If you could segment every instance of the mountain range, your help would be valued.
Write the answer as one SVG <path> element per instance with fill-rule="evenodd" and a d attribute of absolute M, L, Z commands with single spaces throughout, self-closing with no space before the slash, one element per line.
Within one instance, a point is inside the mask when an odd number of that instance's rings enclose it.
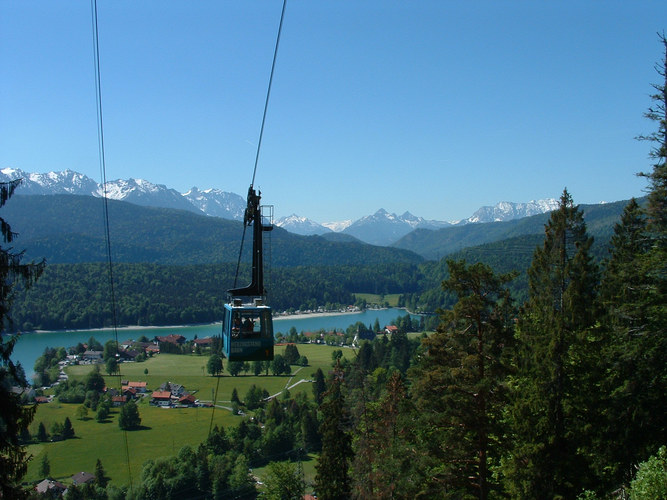
<path fill-rule="evenodd" d="M 65 194 L 101 197 L 106 194 L 107 198 L 147 207 L 173 208 L 237 221 L 242 220 L 246 204 L 245 199 L 237 194 L 216 189 L 201 190 L 195 187 L 183 194 L 162 184 L 154 184 L 144 179 L 113 180 L 102 185 L 82 174 L 69 170 L 45 173 L 31 173 L 11 168 L 5 168 L 0 171 L 0 181 L 5 182 L 19 178 L 24 180 L 17 193 L 25 195 L 46 195 Z M 470 224 L 514 220 L 551 211 L 557 207 L 557 199 L 548 199 L 523 203 L 501 202 L 493 206 L 483 206 L 469 217 L 459 221 L 445 221 L 427 220 L 407 212 L 401 215 L 390 213 L 383 209 L 354 221 L 329 222 L 320 224 L 310 219 L 295 214 L 278 219 L 275 224 L 292 233 L 300 235 L 323 235 L 332 241 L 332 233 L 339 233 L 349 236 L 348 241 L 356 239 L 369 244 L 384 246 L 394 244 L 416 229 L 434 230 Z"/>
<path fill-rule="evenodd" d="M 69 170 L 45 173 L 29 173 L 19 169 L 5 168 L 0 171 L 0 181 L 5 182 L 21 178 L 23 182 L 16 192 L 23 195 L 47 195 L 64 194 L 102 197 L 106 193 L 107 199 L 129 202 L 140 206 L 181 209 L 200 214 L 235 220 L 242 220 L 247 200 L 236 194 L 216 189 L 199 190 L 196 186 L 183 194 L 162 184 L 155 184 L 142 179 L 136 179 L 107 181 L 105 185 L 99 184 L 85 175 Z"/>

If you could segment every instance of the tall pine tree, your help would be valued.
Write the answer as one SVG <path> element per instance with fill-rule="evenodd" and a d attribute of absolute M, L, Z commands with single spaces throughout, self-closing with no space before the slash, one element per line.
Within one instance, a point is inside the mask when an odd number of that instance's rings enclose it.
<path fill-rule="evenodd" d="M 409 498 L 419 491 L 422 481 L 421 471 L 416 469 L 417 459 L 422 454 L 415 448 L 414 431 L 414 410 L 401 375 L 398 371 L 393 371 L 381 396 L 377 401 L 367 401 L 355 433 L 354 447 L 355 453 L 353 464 L 353 490 L 355 498 Z"/>
<path fill-rule="evenodd" d="M 646 231 L 646 218 L 643 210 L 633 198 L 627 205 L 610 241 L 610 256 L 604 263 L 604 271 L 600 289 L 600 306 L 602 310 L 599 327 L 603 352 L 600 363 L 604 368 L 600 381 L 601 409 L 604 419 L 593 431 L 594 437 L 593 447 L 597 473 L 609 489 L 629 481 L 634 473 L 635 465 L 641 460 L 648 442 L 653 442 L 653 430 L 644 425 L 655 418 L 651 414 L 655 409 L 645 403 L 646 387 L 642 380 L 652 377 L 651 372 L 657 368 L 644 363 L 644 341 L 649 313 L 647 296 L 650 286 L 645 270 L 646 256 L 650 244 Z"/>
<path fill-rule="evenodd" d="M 593 418 L 586 391 L 591 369 L 589 331 L 596 319 L 595 302 L 598 270 L 590 255 L 592 240 L 587 234 L 582 212 L 575 206 L 569 193 L 564 190 L 557 210 L 553 212 L 545 228 L 545 239 L 542 247 L 536 249 L 529 272 L 529 298 L 519 315 L 518 332 L 520 343 L 518 369 L 508 421 L 513 432 L 514 446 L 504 465 L 508 491 L 513 498 L 574 498 L 586 485 L 589 477 L 588 460 L 581 450 L 587 439 L 587 427 Z"/>
<path fill-rule="evenodd" d="M 605 425 L 598 429 L 598 455 L 616 486 L 622 482 L 626 484 L 631 479 L 637 464 L 656 452 L 659 446 L 667 442 L 667 427 L 664 416 L 667 412 L 667 338 L 664 333 L 667 321 L 667 57 L 667 40 L 663 34 L 660 39 L 665 55 L 656 68 L 662 83 L 653 85 L 655 92 L 651 97 L 653 103 L 644 115 L 657 124 L 656 132 L 637 138 L 652 143 L 650 155 L 654 162 L 652 171 L 640 174 L 648 179 L 648 202 L 644 210 L 632 201 L 626 208 L 620 223 L 616 226 L 601 288 L 603 314 L 602 325 L 605 335 L 605 359 L 608 363 L 601 393 L 609 395 L 605 407 Z"/>
<path fill-rule="evenodd" d="M 427 494 L 439 495 L 443 498 L 488 498 L 492 489 L 498 489 L 490 470 L 490 464 L 498 461 L 503 453 L 503 432 L 499 427 L 506 398 L 505 382 L 511 369 L 514 313 L 506 285 L 515 274 L 496 275 L 487 265 L 479 263 L 468 266 L 464 261 L 448 261 L 450 278 L 443 283 L 443 289 L 457 294 L 458 300 L 451 310 L 443 312 L 437 333 L 423 340 L 424 351 L 415 370 L 414 395 L 419 417 L 418 433 L 420 437 L 420 446 L 426 450 L 424 487 Z"/>
<path fill-rule="evenodd" d="M 342 388 L 343 380 L 343 372 L 338 361 L 328 390 L 325 394 L 320 409 L 322 416 L 320 431 L 322 438 L 322 448 L 316 469 L 317 471 L 315 479 L 318 497 L 324 500 L 336 500 L 350 497 L 351 489 L 351 479 L 349 473 L 349 465 L 353 456 L 349 426 L 349 416 L 345 404 L 345 400 Z"/>
<path fill-rule="evenodd" d="M 28 287 L 37 280 L 43 269 L 44 263 L 21 264 L 23 252 L 14 253 L 11 248 L 0 247 L 0 402 L 0 476 L 0 498 L 23 498 L 26 494 L 20 486 L 21 479 L 27 471 L 27 462 L 29 458 L 20 442 L 20 436 L 26 431 L 34 416 L 36 408 L 23 406 L 20 395 L 12 391 L 12 385 L 17 384 L 27 385 L 23 379 L 21 372 L 10 358 L 17 338 L 1 335 L 11 323 L 9 315 L 14 289 L 17 284 Z M 7 183 L 0 183 L 0 208 L 6 204 L 21 180 L 17 180 Z M 4 244 L 11 243 L 16 235 L 6 221 L 0 217 L 0 230 Z"/>

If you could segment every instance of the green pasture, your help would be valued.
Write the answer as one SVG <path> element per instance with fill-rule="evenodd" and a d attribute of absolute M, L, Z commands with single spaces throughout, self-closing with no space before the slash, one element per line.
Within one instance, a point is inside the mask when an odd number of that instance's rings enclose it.
<path fill-rule="evenodd" d="M 354 293 L 353 295 L 358 299 L 365 299 L 368 305 L 377 304 L 375 305 L 384 306 L 386 302 L 390 307 L 398 307 L 398 301 L 401 294 L 390 294 L 384 295 L 368 293 Z"/>
<path fill-rule="evenodd" d="M 67 482 L 73 474 L 81 471 L 94 472 L 95 460 L 100 459 L 108 475 L 116 485 L 128 484 L 130 473 L 133 482 L 140 480 L 142 464 L 152 458 L 174 454 L 185 445 L 196 446 L 207 437 L 213 414 L 215 425 L 227 427 L 239 423 L 242 417 L 232 415 L 228 409 L 232 391 L 235 387 L 241 400 L 253 384 L 265 389 L 272 395 L 281 393 L 284 389 L 302 380 L 309 381 L 318 367 L 326 373 L 331 368 L 333 347 L 313 344 L 297 344 L 299 354 L 307 356 L 310 365 L 306 367 L 292 366 L 292 376 L 241 375 L 233 378 L 227 372 L 221 377 L 207 376 L 205 367 L 209 356 L 160 354 L 141 363 L 121 363 L 121 376 L 104 376 L 108 387 L 120 387 L 120 380 L 147 381 L 147 397 L 139 403 L 142 430 L 122 432 L 117 423 L 118 409 L 113 409 L 108 423 L 97 423 L 94 412 L 90 411 L 88 420 L 83 421 L 76 418 L 76 410 L 80 405 L 54 402 L 40 405 L 30 429 L 32 435 L 36 435 L 39 423 L 43 422 L 48 432 L 54 422 L 62 422 L 69 416 L 77 438 L 59 442 L 30 445 L 27 450 L 33 457 L 29 465 L 27 481 L 39 481 L 38 472 L 43 455 L 48 454 L 52 478 Z M 172 382 L 182 385 L 202 401 L 211 401 L 217 390 L 216 408 L 161 409 L 149 405 L 150 393 L 165 382 Z M 72 379 L 84 377 L 93 367 L 89 365 L 69 366 L 66 371 Z M 292 395 L 301 392 L 312 395 L 311 382 L 302 382 L 290 389 Z M 354 357 L 353 349 L 342 348 L 343 356 Z M 275 354 L 284 354 L 284 346 L 276 346 Z M 104 366 L 100 369 L 104 375 Z"/>
<path fill-rule="evenodd" d="M 28 452 L 33 455 L 26 480 L 37 481 L 44 479 L 37 476 L 43 455 L 48 454 L 52 478 L 67 482 L 72 475 L 81 471 L 94 472 L 96 460 L 100 458 L 108 476 L 118 485 L 129 484 L 129 473 L 133 480 L 139 480 L 143 463 L 149 459 L 177 453 L 180 448 L 186 445 L 196 446 L 206 438 L 211 420 L 214 414 L 214 423 L 220 426 L 234 425 L 238 418 L 232 416 L 230 412 L 217 408 L 214 413 L 212 408 L 160 409 L 143 402 L 139 404 L 142 429 L 125 433 L 118 428 L 118 410 L 114 409 L 107 423 L 98 423 L 91 412 L 92 417 L 84 421 L 76 419 L 75 412 L 78 406 L 55 403 L 40 405 L 30 433 L 36 433 L 39 422 L 43 422 L 48 430 L 54 422 L 61 422 L 69 416 L 77 437 L 73 439 L 52 443 L 42 443 L 28 447 Z"/>

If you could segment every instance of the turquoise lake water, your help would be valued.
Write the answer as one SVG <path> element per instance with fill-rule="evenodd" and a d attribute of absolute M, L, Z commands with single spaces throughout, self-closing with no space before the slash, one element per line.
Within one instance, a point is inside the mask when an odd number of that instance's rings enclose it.
<path fill-rule="evenodd" d="M 35 361 L 44 351 L 48 347 L 66 347 L 74 346 L 80 342 L 87 342 L 92 335 L 102 344 L 109 340 L 115 339 L 115 332 L 111 330 L 78 330 L 74 331 L 63 331 L 30 333 L 21 335 L 14 349 L 12 359 L 21 363 L 28 377 L 32 375 Z M 367 310 L 363 312 L 328 316 L 314 315 L 310 317 L 298 318 L 282 317 L 273 319 L 274 332 L 288 333 L 292 326 L 299 332 L 317 331 L 321 329 L 330 330 L 334 329 L 343 330 L 359 321 L 369 326 L 373 325 L 377 319 L 381 327 L 388 325 L 395 319 L 406 314 L 403 309 L 391 309 Z M 117 329 L 118 341 L 122 342 L 129 339 L 136 339 L 143 335 L 149 338 L 159 335 L 167 335 L 171 333 L 177 333 L 189 339 L 220 335 L 221 331 L 221 324 L 215 324 L 175 327 L 121 328 Z"/>

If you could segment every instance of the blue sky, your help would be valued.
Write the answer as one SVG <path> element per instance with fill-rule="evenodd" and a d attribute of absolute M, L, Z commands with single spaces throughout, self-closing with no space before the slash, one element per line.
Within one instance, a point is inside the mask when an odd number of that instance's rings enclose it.
<path fill-rule="evenodd" d="M 643 115 L 658 76 L 653 67 L 663 56 L 657 34 L 667 26 L 667 1 L 334 1 L 288 0 L 280 47 L 255 185 L 263 191 L 263 203 L 274 204 L 277 217 L 295 213 L 322 222 L 359 218 L 382 208 L 400 214 L 406 211 L 429 219 L 452 220 L 470 216 L 479 206 L 559 196 L 566 186 L 578 204 L 611 201 L 642 195 L 646 183 L 634 174 L 651 169 L 648 145 L 633 138 L 656 129 Z M 156 1 L 98 0 L 98 6 L 107 179 L 141 178 L 186 192 L 192 186 L 232 191 L 244 196 L 250 183 L 282 2 L 278 0 L 236 1 Z M 73 169 L 100 181 L 98 153 L 90 2 L 69 2 L 0 0 L 0 168 L 13 167 L 32 172 Z"/>

